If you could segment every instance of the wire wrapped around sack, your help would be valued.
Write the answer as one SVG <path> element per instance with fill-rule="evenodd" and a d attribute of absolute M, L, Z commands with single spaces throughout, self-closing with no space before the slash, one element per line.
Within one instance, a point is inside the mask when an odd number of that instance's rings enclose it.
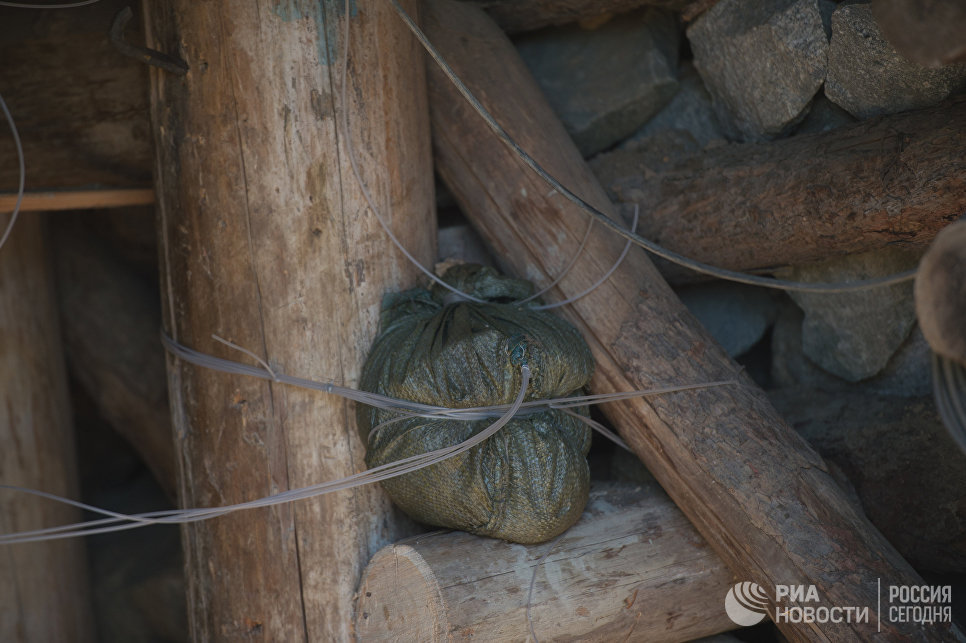
<path fill-rule="evenodd" d="M 452 267 L 443 277 L 449 284 L 485 303 L 462 300 L 443 288 L 415 289 L 384 297 L 380 333 L 364 365 L 360 385 L 364 390 L 407 400 L 452 408 L 473 408 L 511 403 L 521 387 L 520 365 L 526 363 L 532 374 L 525 401 L 556 398 L 569 395 L 588 384 L 595 365 L 589 348 L 574 326 L 550 313 L 512 304 L 529 296 L 533 288 L 529 282 L 502 276 L 490 268 L 467 264 Z M 382 483 L 394 502 L 416 521 L 521 543 L 541 543 L 561 533 L 577 521 L 588 499 L 589 473 L 586 459 L 592 433 L 585 423 L 561 410 L 544 408 L 518 415 L 497 434 L 461 455 Z M 461 442 L 489 425 L 493 419 L 463 420 L 406 416 L 397 411 L 357 405 L 359 431 L 367 447 L 366 464 L 371 467 Z"/>

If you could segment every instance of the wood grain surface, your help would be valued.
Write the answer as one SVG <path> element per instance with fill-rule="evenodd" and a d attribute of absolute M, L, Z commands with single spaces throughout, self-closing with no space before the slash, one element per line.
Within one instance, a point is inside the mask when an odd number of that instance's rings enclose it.
<path fill-rule="evenodd" d="M 966 160 L 960 150 L 966 149 L 966 97 L 961 96 L 936 107 L 872 119 L 819 134 L 800 135 L 772 142 L 724 145 L 655 166 L 646 152 L 623 150 L 602 154 L 593 161 L 594 172 L 616 202 L 640 205 L 642 235 L 666 247 L 709 264 L 736 271 L 759 271 L 893 246 L 924 249 L 940 230 L 966 212 Z M 676 281 L 696 278 L 680 267 L 662 264 L 662 271 Z"/>
<path fill-rule="evenodd" d="M 724 597 L 733 583 L 733 576 L 659 487 L 619 483 L 597 483 L 591 490 L 589 503 L 580 521 L 558 539 L 538 545 L 520 545 L 458 532 L 439 532 L 403 540 L 378 552 L 367 567 L 360 588 L 355 627 L 360 641 L 441 640 L 519 641 L 528 638 L 531 623 L 539 640 L 568 641 L 680 641 L 706 636 L 735 628 L 724 610 Z M 526 617 L 529 597 L 530 620 Z"/>
<path fill-rule="evenodd" d="M 792 640 L 851 640 L 871 637 L 876 631 L 877 584 L 918 584 L 921 578 L 843 494 L 816 453 L 777 414 L 762 391 L 748 379 L 682 305 L 642 252 L 635 249 L 607 282 L 563 311 L 590 343 L 598 365 L 591 387 L 599 393 L 650 388 L 663 385 L 735 380 L 729 385 L 604 405 L 603 410 L 651 472 L 740 581 L 755 581 L 771 594 L 777 584 L 814 585 L 825 606 L 866 606 L 873 615 L 869 623 L 780 623 L 781 631 Z M 494 135 L 434 67 L 430 69 L 430 99 L 437 170 L 506 269 L 541 283 L 557 274 L 577 250 L 587 217 L 527 169 Z M 424 20 L 430 38 L 461 77 L 517 141 L 565 185 L 613 217 L 616 211 L 559 124 L 505 35 L 482 12 L 460 3 L 433 0 Z M 600 229 L 591 238 L 579 262 L 555 290 L 556 298 L 574 296 L 592 285 L 614 261 L 624 243 Z M 881 623 L 885 636 L 939 641 L 950 634 L 944 627 Z"/>
<path fill-rule="evenodd" d="M 377 328 L 380 300 L 385 291 L 413 286 L 417 272 L 392 246 L 367 207 L 349 166 L 343 134 L 337 127 L 341 57 L 345 55 L 343 2 L 178 2 L 148 3 L 149 47 L 180 56 L 191 68 L 185 77 L 152 70 L 152 113 L 156 138 L 164 327 L 172 337 L 190 347 L 230 359 L 249 360 L 211 339 L 213 333 L 250 349 L 284 373 L 353 386 Z M 409 532 L 376 485 L 289 505 L 243 513 L 184 528 L 190 631 L 194 640 L 348 640 L 351 636 L 352 597 L 364 564 L 377 549 Z M 224 505 L 343 477 L 362 470 L 364 449 L 356 433 L 353 405 L 339 398 L 202 369 L 168 358 L 168 373 L 182 503 L 189 507 Z M 353 2 L 350 14 L 352 49 L 349 73 L 350 136 L 370 192 L 400 238 L 422 262 L 431 262 L 434 252 L 433 190 L 424 73 L 415 43 L 384 1 Z"/>
<path fill-rule="evenodd" d="M 73 426 L 54 291 L 54 277 L 41 215 L 20 218 L 0 252 L 0 445 L 0 484 L 21 486 L 80 500 Z M 81 539 L 0 546 L 0 640 L 22 643 L 34 641 L 93 641 L 95 634 L 87 575 L 86 549 Z M 0 531 L 5 534 L 75 523 L 82 519 L 80 510 L 30 495 L 0 489 Z M 0 215 L 0 230 L 6 230 L 10 215 Z"/>

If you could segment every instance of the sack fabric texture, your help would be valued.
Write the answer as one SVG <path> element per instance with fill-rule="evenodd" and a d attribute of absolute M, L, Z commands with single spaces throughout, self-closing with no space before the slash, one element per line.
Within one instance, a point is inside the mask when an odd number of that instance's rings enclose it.
<path fill-rule="evenodd" d="M 448 284 L 487 303 L 470 302 L 439 286 L 385 295 L 381 316 L 381 329 L 362 371 L 361 389 L 429 405 L 457 408 L 512 404 L 522 385 L 521 364 L 526 363 L 532 371 L 525 401 L 567 396 L 587 385 L 595 365 L 589 348 L 575 327 L 553 314 L 528 308 L 529 304 L 513 304 L 533 293 L 530 282 L 506 277 L 487 267 L 467 264 L 452 267 L 443 277 Z M 461 454 L 425 468 L 381 482 L 394 502 L 416 521 L 521 543 L 541 543 L 563 532 L 579 518 L 588 499 L 589 471 L 586 458 L 592 436 L 588 425 L 561 410 L 547 409 L 517 415 L 502 429 L 482 443 Z M 357 405 L 359 433 L 367 444 L 366 465 L 373 467 L 462 442 L 489 426 L 498 417 L 470 421 L 415 417 L 402 418 L 397 411 Z"/>

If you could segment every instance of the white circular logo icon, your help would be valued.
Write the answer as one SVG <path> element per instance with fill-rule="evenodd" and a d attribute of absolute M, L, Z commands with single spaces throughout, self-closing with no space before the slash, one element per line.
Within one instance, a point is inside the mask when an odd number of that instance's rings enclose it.
<path fill-rule="evenodd" d="M 726 613 L 733 622 L 740 626 L 753 626 L 763 620 L 766 615 L 766 608 L 768 599 L 764 590 L 757 583 L 747 581 L 735 584 L 728 592 L 725 601 Z"/>

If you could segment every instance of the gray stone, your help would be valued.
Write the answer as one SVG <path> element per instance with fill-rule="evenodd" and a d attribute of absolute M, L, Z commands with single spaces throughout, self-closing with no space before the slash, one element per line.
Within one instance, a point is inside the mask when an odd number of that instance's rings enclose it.
<path fill-rule="evenodd" d="M 915 322 L 912 281 L 890 286 L 836 294 L 791 292 L 791 296 L 805 313 L 802 329 L 802 343 L 805 354 L 824 369 L 842 378 L 853 382 L 868 378 L 880 372 L 907 337 Z M 781 277 L 789 280 L 809 282 L 842 282 L 884 276 L 908 270 L 916 265 L 918 255 L 897 249 L 888 249 L 832 259 L 822 263 L 788 268 L 779 271 Z"/>
<path fill-rule="evenodd" d="M 873 18 L 869 4 L 841 5 L 832 16 L 832 35 L 828 58 L 828 74 L 825 90 L 827 97 L 858 118 L 864 118 L 930 106 L 942 100 L 953 91 L 966 85 L 966 65 L 954 65 L 937 69 L 926 68 L 903 58 L 883 37 Z"/>
<path fill-rule="evenodd" d="M 695 157 L 703 149 L 688 131 L 673 129 L 657 132 L 650 136 L 632 141 L 613 150 L 596 155 L 588 163 L 602 185 L 607 186 L 617 178 L 626 176 L 629 168 L 633 168 L 642 175 L 651 176 L 671 170 L 686 159 Z"/>
<path fill-rule="evenodd" d="M 789 301 L 780 308 L 772 332 L 772 362 L 771 379 L 776 388 L 805 387 L 831 392 L 851 391 L 877 395 L 903 397 L 921 397 L 931 395 L 930 350 L 919 328 L 915 326 L 906 340 L 892 356 L 879 374 L 857 383 L 853 383 L 827 372 L 806 356 L 802 346 L 802 323 L 805 315 L 794 302 Z"/>
<path fill-rule="evenodd" d="M 863 383 L 863 390 L 882 395 L 906 397 L 924 397 L 932 394 L 931 371 L 931 350 L 917 323 L 906 340 L 890 359 L 885 368 L 877 375 Z"/>
<path fill-rule="evenodd" d="M 687 131 L 701 149 L 714 140 L 724 140 L 725 136 L 714 109 L 710 95 L 695 68 L 689 63 L 684 63 L 679 70 L 679 89 L 669 103 L 656 115 L 626 141 L 625 146 L 636 147 L 641 140 L 652 137 L 661 132 L 674 131 Z"/>
<path fill-rule="evenodd" d="M 911 398 L 883 397 L 855 391 L 825 392 L 801 388 L 770 391 L 769 397 L 782 416 L 831 464 L 835 464 L 853 483 L 868 518 L 916 569 L 948 573 L 966 573 L 966 483 L 966 457 L 943 426 L 931 397 Z"/>
<path fill-rule="evenodd" d="M 828 42 L 817 0 L 721 0 L 692 24 L 687 32 L 694 54 L 694 62 L 712 97 L 723 126 L 733 123 L 739 136 L 747 140 L 759 140 L 780 135 L 804 117 L 810 102 L 825 79 Z"/>
<path fill-rule="evenodd" d="M 815 97 L 807 115 L 796 129 L 795 135 L 824 132 L 856 122 L 856 119 L 845 110 L 829 100 L 821 93 Z"/>
<path fill-rule="evenodd" d="M 780 388 L 802 386 L 829 391 L 842 390 L 850 383 L 824 370 L 806 356 L 802 347 L 802 325 L 805 313 L 792 301 L 787 298 L 779 311 L 772 330 L 772 361 L 771 378 L 775 387 Z"/>
<path fill-rule="evenodd" d="M 607 148 L 627 137 L 663 108 L 677 90 L 678 32 L 676 19 L 670 13 L 649 9 L 622 16 L 593 31 L 584 30 L 578 25 L 548 29 L 526 35 L 516 42 L 521 56 L 543 90 L 550 104 L 585 157 Z"/>
<path fill-rule="evenodd" d="M 458 224 L 439 228 L 437 250 L 440 263 L 450 259 L 465 263 L 474 263 L 493 267 L 495 264 L 492 256 L 482 239 L 474 229 L 467 223 Z M 444 272 L 437 269 L 437 274 Z"/>
<path fill-rule="evenodd" d="M 719 344 L 733 357 L 741 355 L 759 341 L 775 319 L 779 306 L 777 296 L 773 291 L 730 282 L 714 282 L 678 289 L 677 294 L 688 309 L 708 330 Z"/>

